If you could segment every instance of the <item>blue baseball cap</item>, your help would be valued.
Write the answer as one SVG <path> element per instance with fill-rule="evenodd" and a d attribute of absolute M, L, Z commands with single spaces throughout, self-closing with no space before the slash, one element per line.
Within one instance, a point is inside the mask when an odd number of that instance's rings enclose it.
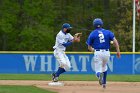
<path fill-rule="evenodd" d="M 71 24 L 65 23 L 62 25 L 62 28 L 68 28 L 66 29 L 73 28 L 69 25 Z"/>

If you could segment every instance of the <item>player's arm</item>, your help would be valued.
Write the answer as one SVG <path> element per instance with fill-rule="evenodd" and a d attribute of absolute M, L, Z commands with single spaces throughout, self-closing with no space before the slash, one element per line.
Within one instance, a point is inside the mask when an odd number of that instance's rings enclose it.
<path fill-rule="evenodd" d="M 62 45 L 66 47 L 70 46 L 72 43 L 76 42 L 80 42 L 80 38 L 76 38 L 72 39 L 73 40 L 66 42 L 68 43 L 63 43 Z"/>
<path fill-rule="evenodd" d="M 65 47 L 69 46 L 73 43 L 71 42 L 69 42 L 65 43 L 65 41 L 62 35 L 58 34 L 56 38 L 56 39 L 58 43 L 63 45 Z"/>
<path fill-rule="evenodd" d="M 72 43 L 76 42 L 80 42 L 80 38 L 82 34 L 83 33 L 78 33 L 74 35 L 74 38 L 70 33 L 69 36 L 69 41 L 66 43 L 61 44 L 66 47 L 70 46 Z"/>
<path fill-rule="evenodd" d="M 93 46 L 88 45 L 88 49 L 90 52 L 94 52 L 94 48 L 91 47 Z"/>
<path fill-rule="evenodd" d="M 120 50 L 118 42 L 116 38 L 114 36 L 113 43 L 116 48 L 117 53 L 117 57 L 120 58 Z"/>
<path fill-rule="evenodd" d="M 77 33 L 73 36 L 70 34 L 69 33 L 70 37 L 69 41 L 74 42 L 80 42 L 80 38 L 82 35 L 82 33 Z"/>
<path fill-rule="evenodd" d="M 70 41 L 66 43 L 61 44 L 65 47 L 68 47 L 69 46 L 74 42 Z"/>
<path fill-rule="evenodd" d="M 117 53 L 117 57 L 120 58 L 120 50 L 118 42 L 114 35 L 114 33 L 110 32 L 110 40 L 114 42 L 113 43 L 116 48 Z"/>
<path fill-rule="evenodd" d="M 94 48 L 92 46 L 93 42 L 93 38 L 92 34 L 90 34 L 86 42 L 87 46 L 88 44 L 88 49 L 90 52 L 94 52 Z"/>

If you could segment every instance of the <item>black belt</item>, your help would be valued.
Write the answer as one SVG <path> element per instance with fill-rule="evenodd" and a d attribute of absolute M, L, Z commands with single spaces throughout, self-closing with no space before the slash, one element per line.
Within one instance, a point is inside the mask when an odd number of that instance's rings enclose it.
<path fill-rule="evenodd" d="M 95 49 L 95 51 L 103 51 L 101 50 L 109 51 L 109 49 Z"/>

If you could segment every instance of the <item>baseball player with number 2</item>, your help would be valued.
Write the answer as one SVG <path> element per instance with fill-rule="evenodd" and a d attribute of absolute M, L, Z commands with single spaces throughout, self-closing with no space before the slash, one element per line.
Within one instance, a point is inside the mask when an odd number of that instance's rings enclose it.
<path fill-rule="evenodd" d="M 113 33 L 109 30 L 104 29 L 102 28 L 103 24 L 103 22 L 100 18 L 96 18 L 95 20 L 94 18 L 93 25 L 95 28 L 96 29 L 92 31 L 89 36 L 86 43 L 87 43 L 88 47 L 88 50 L 92 52 L 94 52 L 94 59 L 95 69 L 96 75 L 99 81 L 99 84 L 102 85 L 103 88 L 106 88 L 106 84 L 107 70 L 108 69 L 107 66 L 107 62 L 109 61 L 110 55 L 110 42 L 113 41 L 113 43 L 116 48 L 117 53 L 117 57 L 120 58 L 120 51 L 118 42 L 115 37 Z"/>
<path fill-rule="evenodd" d="M 71 68 L 71 65 L 69 60 L 65 53 L 66 47 L 70 46 L 71 45 L 75 42 L 80 42 L 80 35 L 81 37 L 82 33 L 76 33 L 73 37 L 70 33 L 70 32 L 72 28 L 70 25 L 71 24 L 65 23 L 62 25 L 62 30 L 59 30 L 61 31 L 57 34 L 56 39 L 55 46 L 53 47 L 54 49 L 54 55 L 56 59 L 59 63 L 59 67 L 57 71 L 57 72 L 52 74 L 52 81 L 54 82 L 58 82 L 58 79 L 60 75 L 61 74 L 65 72 Z"/>

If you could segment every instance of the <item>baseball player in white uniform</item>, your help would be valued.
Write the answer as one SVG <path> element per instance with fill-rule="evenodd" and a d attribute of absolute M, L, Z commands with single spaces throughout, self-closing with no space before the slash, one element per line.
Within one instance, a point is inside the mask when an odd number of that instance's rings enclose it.
<path fill-rule="evenodd" d="M 65 23 L 62 25 L 62 30 L 59 30 L 61 31 L 57 34 L 56 39 L 55 46 L 53 47 L 54 51 L 54 55 L 56 59 L 59 63 L 60 66 L 59 67 L 57 71 L 57 72 L 52 74 L 52 81 L 54 82 L 58 82 L 58 79 L 60 75 L 61 74 L 65 72 L 71 68 L 71 65 L 69 60 L 65 53 L 66 47 L 70 46 L 72 43 L 76 42 L 80 42 L 80 39 L 81 33 L 78 33 L 74 35 L 74 38 L 70 33 L 70 32 L 72 28 L 70 25 L 71 24 Z"/>

